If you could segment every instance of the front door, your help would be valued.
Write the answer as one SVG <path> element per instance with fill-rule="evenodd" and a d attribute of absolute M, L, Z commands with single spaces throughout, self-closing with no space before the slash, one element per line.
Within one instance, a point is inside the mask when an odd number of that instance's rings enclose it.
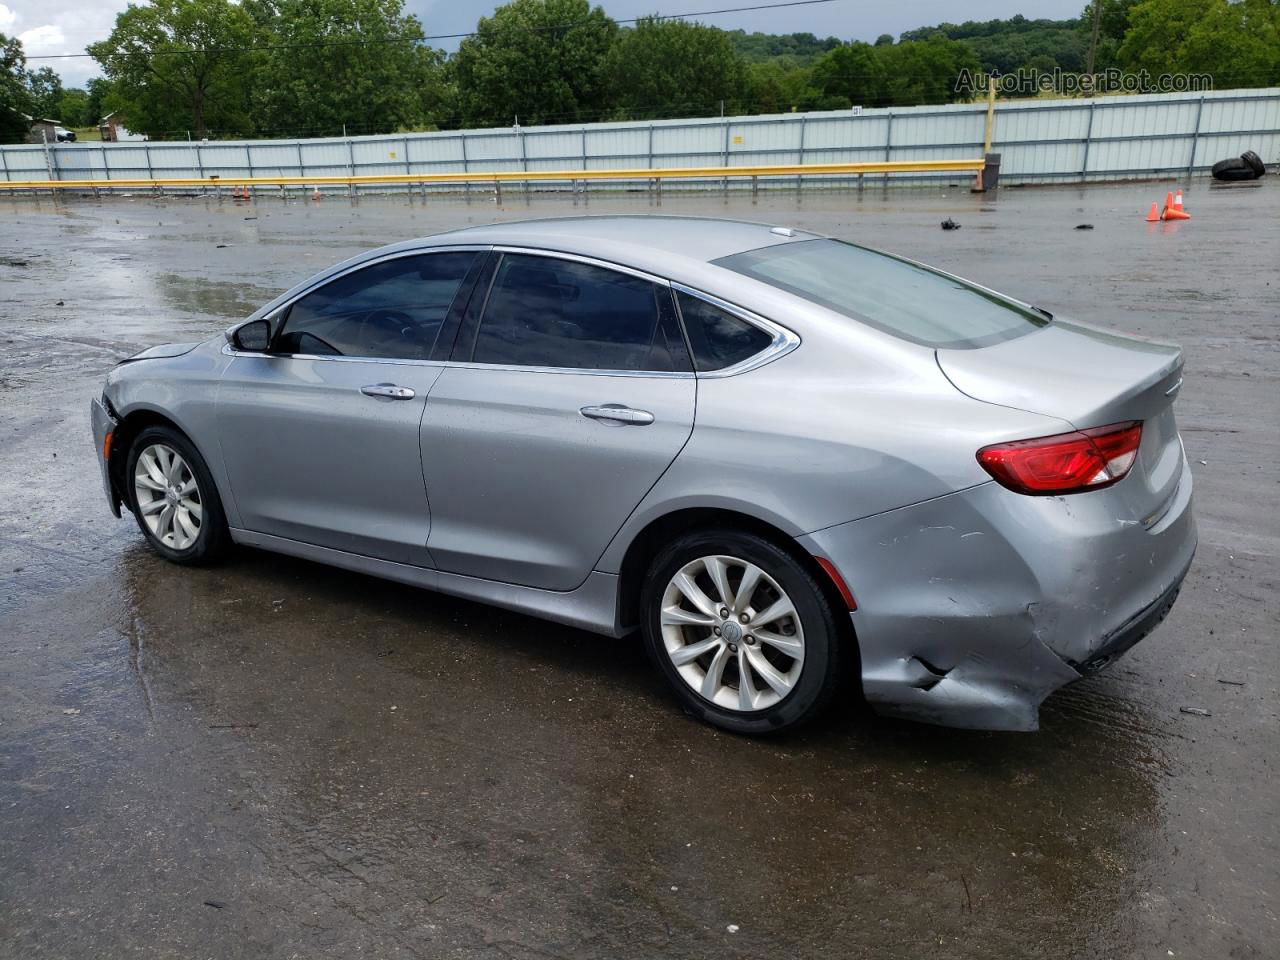
<path fill-rule="evenodd" d="M 431 355 L 438 334 L 468 271 L 482 255 L 472 250 L 398 256 L 342 275 L 292 303 L 266 354 L 238 354 L 229 364 L 220 385 L 217 410 L 219 439 L 241 525 L 251 531 L 402 563 L 430 565 L 426 546 L 431 520 L 421 461 L 419 430 L 427 396 L 443 368 Z"/>
<path fill-rule="evenodd" d="M 692 431 L 696 385 L 667 284 L 581 259 L 508 252 L 501 255 L 484 308 L 462 326 L 450 364 L 433 385 L 422 424 L 423 461 L 432 503 L 433 525 L 428 544 L 437 567 L 448 572 L 559 591 L 580 586 L 621 525 L 678 454 Z"/>

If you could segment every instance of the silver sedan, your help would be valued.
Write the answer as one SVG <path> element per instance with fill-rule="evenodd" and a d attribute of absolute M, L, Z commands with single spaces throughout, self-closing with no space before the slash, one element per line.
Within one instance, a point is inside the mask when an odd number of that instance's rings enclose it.
<path fill-rule="evenodd" d="M 1090 328 L 901 257 L 785 227 L 700 219 L 608 217 L 535 221 L 467 229 L 373 250 L 304 281 L 212 341 L 154 347 L 114 368 L 91 417 L 111 509 L 132 511 L 149 545 L 175 563 L 209 563 L 239 543 L 488 602 L 614 637 L 638 629 L 686 711 L 735 732 L 777 732 L 813 718 L 854 678 L 877 711 L 961 727 L 1032 731 L 1047 694 L 1108 664 L 1153 628 L 1170 608 L 1196 548 L 1192 483 L 1172 411 L 1184 365 L 1179 348 Z"/>

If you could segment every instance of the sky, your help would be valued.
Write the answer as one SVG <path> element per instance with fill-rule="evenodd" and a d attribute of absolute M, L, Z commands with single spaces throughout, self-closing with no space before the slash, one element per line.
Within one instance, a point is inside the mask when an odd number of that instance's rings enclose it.
<path fill-rule="evenodd" d="M 1006 18 L 1020 13 L 1030 19 L 1044 18 L 1060 19 L 1079 15 L 1087 0 L 981 0 L 958 9 L 954 0 L 899 0 L 895 4 L 865 0 L 834 0 L 823 4 L 702 17 L 702 22 L 723 28 L 776 33 L 807 32 L 849 40 L 873 41 L 884 32 L 897 36 L 904 31 L 941 22 Z M 0 32 L 21 39 L 32 69 L 50 65 L 62 76 L 64 87 L 82 86 L 87 79 L 100 73 L 91 59 L 33 60 L 41 54 L 83 53 L 86 45 L 109 35 L 117 13 L 127 8 L 127 0 L 3 0 L 0 4 Z M 450 34 L 472 30 L 479 16 L 490 14 L 500 3 L 459 0 L 406 0 L 406 10 L 420 17 L 427 34 Z M 615 19 L 628 19 L 657 12 L 664 14 L 688 13 L 759 4 L 771 0 L 595 0 Z M 437 42 L 446 49 L 455 50 L 458 40 Z"/>

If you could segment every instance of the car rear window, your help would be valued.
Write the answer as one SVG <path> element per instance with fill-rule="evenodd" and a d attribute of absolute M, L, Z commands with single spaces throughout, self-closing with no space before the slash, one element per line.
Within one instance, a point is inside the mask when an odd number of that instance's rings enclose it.
<path fill-rule="evenodd" d="M 901 338 L 934 348 L 961 349 L 977 348 L 1015 338 L 1047 324 L 1048 319 L 1009 300 L 955 278 L 897 258 L 838 240 L 817 239 L 777 245 L 722 258 L 713 263 L 786 291 Z"/>

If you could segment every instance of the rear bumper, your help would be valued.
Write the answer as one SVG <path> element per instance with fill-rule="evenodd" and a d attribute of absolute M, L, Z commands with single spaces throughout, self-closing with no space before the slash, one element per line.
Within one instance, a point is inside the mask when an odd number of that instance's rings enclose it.
<path fill-rule="evenodd" d="M 1056 689 L 1106 666 L 1155 628 L 1172 605 L 1196 548 L 1191 472 L 1184 461 L 1177 490 L 1156 515 L 1132 516 L 1120 487 L 1062 498 L 1024 497 L 989 483 L 924 503 L 819 531 L 800 539 L 807 549 L 834 562 L 853 592 L 859 608 L 851 615 L 858 638 L 864 694 L 877 712 L 958 727 L 1001 730 L 1036 730 L 1040 703 Z"/>
<path fill-rule="evenodd" d="M 117 518 L 121 516 L 120 507 L 121 500 L 112 482 L 109 465 L 104 455 L 105 438 L 116 429 L 118 422 L 97 397 L 90 401 L 90 419 L 96 452 L 96 457 L 100 470 L 104 491 L 111 511 Z"/>

